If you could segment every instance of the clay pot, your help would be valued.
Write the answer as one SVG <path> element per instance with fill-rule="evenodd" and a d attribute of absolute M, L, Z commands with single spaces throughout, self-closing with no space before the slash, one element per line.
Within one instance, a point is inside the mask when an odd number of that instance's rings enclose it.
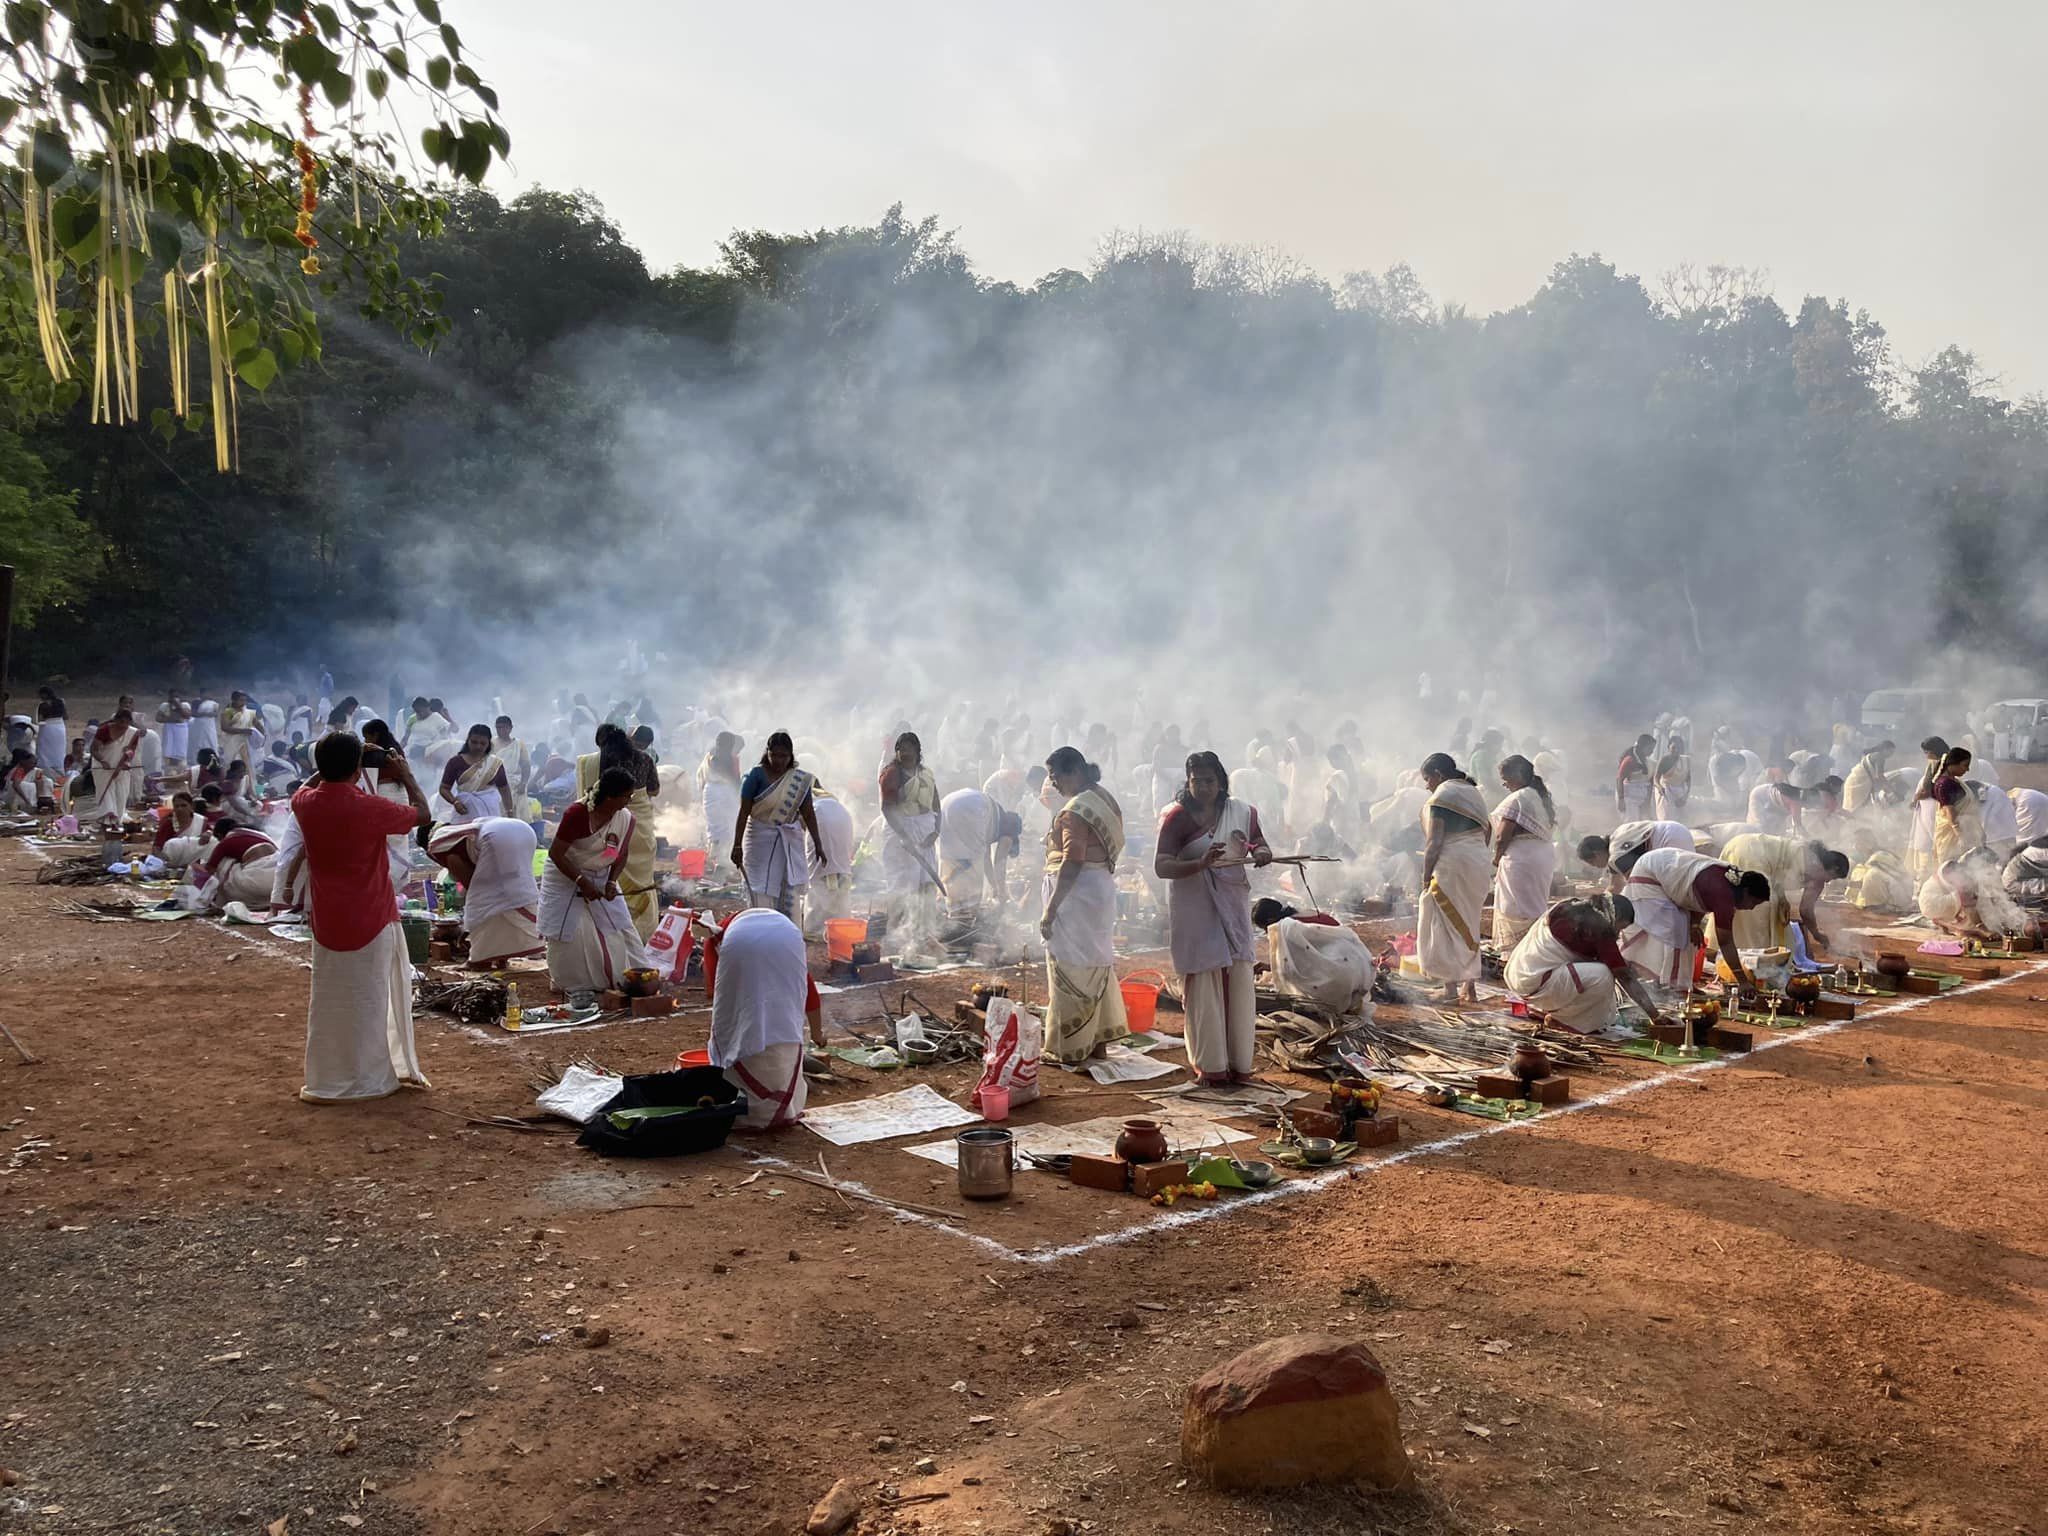
<path fill-rule="evenodd" d="M 1168 1155 L 1169 1148 L 1163 1131 L 1156 1121 L 1143 1118 L 1134 1118 L 1124 1122 L 1123 1128 L 1115 1144 L 1116 1155 L 1131 1163 L 1146 1163 L 1164 1161 Z"/>
<path fill-rule="evenodd" d="M 1533 1042 L 1522 1042 L 1517 1044 L 1509 1063 L 1510 1073 L 1525 1082 L 1530 1082 L 1545 1079 L 1552 1075 L 1551 1063 L 1541 1048 Z"/>
<path fill-rule="evenodd" d="M 1696 1033 L 1702 1033 L 1718 1025 L 1721 1015 L 1721 1004 L 1715 999 L 1695 999 L 1685 1006 L 1685 1018 L 1696 1026 Z"/>
<path fill-rule="evenodd" d="M 1801 974 L 1789 977 L 1785 984 L 1785 994 L 1791 1001 L 1803 1005 L 1808 1005 L 1817 1001 L 1822 994 L 1822 984 L 1818 976 Z"/>
<path fill-rule="evenodd" d="M 1875 967 L 1878 973 L 1895 978 L 1902 978 L 1910 973 L 1911 967 L 1909 960 L 1903 955 L 1886 954 L 1878 957 L 1875 963 Z"/>

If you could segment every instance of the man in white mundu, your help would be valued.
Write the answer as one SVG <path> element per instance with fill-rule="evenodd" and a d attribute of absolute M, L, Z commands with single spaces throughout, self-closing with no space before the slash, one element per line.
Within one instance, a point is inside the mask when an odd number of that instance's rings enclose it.
<path fill-rule="evenodd" d="M 1683 989 L 1689 981 L 1698 923 L 1712 916 L 1720 954 L 1739 985 L 1753 992 L 1755 984 L 1742 964 L 1734 937 L 1735 913 L 1755 908 L 1772 899 L 1768 878 L 1755 872 L 1740 872 L 1724 862 L 1687 850 L 1668 848 L 1649 851 L 1637 861 L 1625 884 L 1625 893 L 1632 906 L 1634 923 L 1619 939 L 1619 949 L 1635 967 L 1668 988 Z"/>
<path fill-rule="evenodd" d="M 165 702 L 156 707 L 155 715 L 161 727 L 162 752 L 167 772 L 179 772 L 191 762 L 190 743 L 192 708 L 173 690 L 167 692 Z"/>
<path fill-rule="evenodd" d="M 719 945 L 709 1053 L 711 1060 L 746 1097 L 748 1109 L 739 1126 L 764 1131 L 792 1124 L 800 1119 L 808 1096 L 802 1072 L 804 1034 L 821 1047 L 824 1042 L 819 995 L 808 971 L 804 939 L 796 924 L 783 913 L 759 907 L 741 912 L 725 925 Z"/>
<path fill-rule="evenodd" d="M 133 722 L 130 710 L 122 708 L 96 730 L 89 749 L 96 793 L 92 816 L 101 823 L 118 825 L 125 817 L 136 783 L 137 761 L 145 733 Z"/>
<path fill-rule="evenodd" d="M 1568 899 L 1554 904 L 1523 936 L 1505 962 L 1504 982 L 1548 1021 L 1582 1034 L 1596 1033 L 1613 1023 L 1617 1013 L 1616 987 L 1626 991 L 1653 1025 L 1667 1022 L 1629 966 L 1618 945 L 1620 933 L 1636 921 L 1633 906 L 1625 897 L 1609 896 L 1591 899 Z"/>
<path fill-rule="evenodd" d="M 297 792 L 291 806 L 303 839 L 313 948 L 303 1100 L 316 1103 L 334 1103 L 385 1096 L 403 1087 L 429 1087 L 418 1062 L 412 1026 L 411 973 L 388 870 L 387 837 L 427 826 L 429 811 L 423 792 L 400 760 L 409 803 L 403 807 L 360 789 L 362 743 L 351 733 L 334 733 L 323 738 L 314 748 L 318 778 Z"/>
<path fill-rule="evenodd" d="M 624 768 L 604 769 L 586 799 L 571 802 L 558 825 L 540 883 L 539 934 L 545 944 L 551 981 L 577 1008 L 591 1005 L 600 991 L 619 987 L 626 970 L 650 967 L 649 958 L 619 887 L 619 862 L 632 835 L 634 819 L 628 805 L 638 785 L 632 773 Z"/>

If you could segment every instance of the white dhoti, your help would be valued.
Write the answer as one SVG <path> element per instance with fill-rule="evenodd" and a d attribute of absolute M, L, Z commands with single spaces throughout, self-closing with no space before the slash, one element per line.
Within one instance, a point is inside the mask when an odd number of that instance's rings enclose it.
<path fill-rule="evenodd" d="M 1493 941 L 1496 948 L 1504 954 L 1511 950 L 1527 931 L 1548 910 L 1557 857 L 1556 844 L 1533 836 L 1522 836 L 1509 841 L 1497 868 L 1494 889 Z"/>
<path fill-rule="evenodd" d="M 1213 1076 L 1225 1072 L 1248 1075 L 1253 1069 L 1256 1038 L 1256 988 L 1252 964 L 1246 960 L 1221 969 L 1207 970 L 1182 977 L 1189 1066 Z"/>
<path fill-rule="evenodd" d="M 803 1049 L 800 1043 L 775 1045 L 746 1057 L 725 1069 L 726 1079 L 745 1094 L 748 1108 L 736 1125 L 749 1130 L 775 1129 L 799 1120 L 807 1102 L 807 1085 L 802 1073 Z"/>
<path fill-rule="evenodd" d="M 266 853 L 256 857 L 238 860 L 214 871 L 199 891 L 200 910 L 219 912 L 235 901 L 255 910 L 265 910 L 270 906 L 277 861 L 275 853 Z"/>
<path fill-rule="evenodd" d="M 1086 1058 L 1095 1047 L 1130 1033 L 1115 966 L 1114 929 L 1117 912 L 1117 893 L 1114 877 L 1106 866 L 1086 866 L 1075 878 L 1054 918 L 1048 941 L 1048 991 L 1046 1053 L 1068 1064 Z M 1057 871 L 1047 871 L 1044 889 L 1048 902 L 1057 880 Z"/>
<path fill-rule="evenodd" d="M 1656 886 L 1632 881 L 1623 888 L 1634 909 L 1635 924 L 1621 935 L 1618 946 L 1634 967 L 1665 986 L 1677 987 L 1685 984 L 1685 971 L 1692 959 L 1691 927 L 1694 914 L 1673 902 Z"/>
<path fill-rule="evenodd" d="M 411 971 L 400 926 L 396 922 L 386 925 L 371 943 L 356 951 L 332 951 L 314 941 L 304 1084 L 300 1096 L 309 1102 L 330 1103 L 386 1096 L 404 1085 L 428 1087 L 415 1052 L 411 1010 Z"/>
<path fill-rule="evenodd" d="M 748 1111 L 739 1123 L 749 1129 L 773 1129 L 799 1119 L 807 1096 L 802 1075 L 802 1044 L 809 987 L 804 941 L 796 925 L 782 914 L 762 911 L 744 913 L 729 924 L 720 943 L 709 1057 L 748 1098 Z"/>
<path fill-rule="evenodd" d="M 1439 983 L 1476 982 L 1481 973 L 1479 936 L 1485 897 L 1490 883 L 1491 863 L 1483 837 L 1469 833 L 1447 838 L 1438 857 L 1430 887 L 1423 893 L 1418 910 L 1417 956 L 1426 977 Z"/>
<path fill-rule="evenodd" d="M 1376 978 L 1376 966 L 1365 943 L 1351 929 L 1285 919 L 1270 928 L 1274 981 L 1281 992 L 1308 999 L 1341 1015 L 1357 1015 L 1369 1022 L 1373 1016 L 1369 996 Z"/>
<path fill-rule="evenodd" d="M 1554 1022 L 1582 1034 L 1596 1033 L 1611 1024 L 1618 1013 L 1614 973 L 1603 963 L 1574 955 L 1552 934 L 1546 921 L 1530 927 L 1506 961 L 1504 979 L 1507 986 Z"/>
<path fill-rule="evenodd" d="M 93 769 L 96 794 L 91 815 L 95 820 L 118 821 L 125 819 L 135 776 L 134 770 L 117 771 L 96 764 Z"/>
<path fill-rule="evenodd" d="M 728 858 L 738 817 L 740 798 L 737 785 L 721 777 L 709 777 L 702 786 L 702 802 L 705 821 L 705 845 L 711 867 L 722 869 L 729 868 Z"/>
<path fill-rule="evenodd" d="M 38 769 L 51 773 L 62 774 L 68 749 L 67 735 L 68 729 L 67 723 L 63 718 L 40 721 L 37 730 L 36 760 Z"/>
<path fill-rule="evenodd" d="M 755 816 L 748 820 L 744 838 L 745 876 L 753 907 L 772 909 L 790 916 L 809 882 L 810 872 L 803 825 L 795 820 L 771 824 Z"/>
<path fill-rule="evenodd" d="M 545 942 L 549 974 L 556 989 L 572 996 L 618 988 L 626 970 L 650 967 L 650 961 L 623 897 L 586 901 L 552 861 L 543 868 L 538 933 Z"/>

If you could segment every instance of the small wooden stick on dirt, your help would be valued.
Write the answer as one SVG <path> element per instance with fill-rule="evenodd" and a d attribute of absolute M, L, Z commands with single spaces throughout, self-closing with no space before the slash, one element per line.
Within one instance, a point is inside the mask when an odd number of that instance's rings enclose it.
<path fill-rule="evenodd" d="M 0 1035 L 4 1035 L 8 1042 L 21 1057 L 24 1064 L 39 1064 L 40 1058 L 28 1050 L 4 1023 L 0 1023 Z"/>
<path fill-rule="evenodd" d="M 778 1170 L 775 1176 L 794 1178 L 818 1187 L 828 1188 L 845 1196 L 866 1201 L 886 1208 L 903 1210 L 951 1223 L 958 1223 L 962 1218 L 959 1213 L 921 1205 L 912 1202 L 881 1197 L 844 1185 L 835 1179 L 823 1178 L 802 1169 L 791 1168 Z"/>

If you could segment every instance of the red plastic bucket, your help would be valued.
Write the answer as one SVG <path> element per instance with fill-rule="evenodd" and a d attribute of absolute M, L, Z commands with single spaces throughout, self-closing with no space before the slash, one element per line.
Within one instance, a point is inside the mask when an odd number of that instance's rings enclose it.
<path fill-rule="evenodd" d="M 694 1067 L 707 1067 L 711 1065 L 708 1048 L 680 1052 L 676 1060 L 676 1070 L 682 1070 Z"/>
<path fill-rule="evenodd" d="M 1148 1033 L 1154 1028 L 1161 985 L 1142 979 L 1148 977 L 1157 977 L 1162 984 L 1165 977 L 1155 969 L 1134 973 L 1119 983 L 1129 1029 L 1134 1033 Z"/>
<path fill-rule="evenodd" d="M 678 875 L 685 879 L 697 879 L 703 877 L 707 869 L 708 855 L 704 849 L 682 849 L 676 853 L 676 867 Z"/>
<path fill-rule="evenodd" d="M 824 927 L 829 960 L 851 962 L 855 945 L 865 942 L 869 923 L 864 919 L 833 918 L 825 920 Z"/>

